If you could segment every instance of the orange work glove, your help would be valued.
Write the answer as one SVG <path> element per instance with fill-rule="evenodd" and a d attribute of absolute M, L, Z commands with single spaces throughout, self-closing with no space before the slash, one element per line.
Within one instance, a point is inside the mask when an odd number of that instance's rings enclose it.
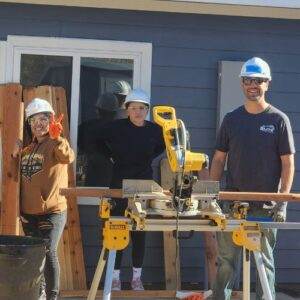
<path fill-rule="evenodd" d="M 61 122 L 64 116 L 63 114 L 60 115 L 56 121 L 53 114 L 52 114 L 50 119 L 49 130 L 49 134 L 51 139 L 57 139 L 61 134 L 63 130 L 63 128 Z"/>
<path fill-rule="evenodd" d="M 195 294 L 190 295 L 183 299 L 186 300 L 202 300 L 204 299 L 202 295 L 198 293 L 193 293 Z"/>

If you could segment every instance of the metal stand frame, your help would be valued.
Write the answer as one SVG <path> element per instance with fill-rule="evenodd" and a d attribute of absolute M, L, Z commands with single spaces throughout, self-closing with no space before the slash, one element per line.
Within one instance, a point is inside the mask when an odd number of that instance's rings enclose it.
<path fill-rule="evenodd" d="M 264 264 L 263 265 L 263 261 L 262 254 L 258 251 L 253 251 L 254 256 L 258 273 L 263 291 L 263 299 L 266 300 L 273 300 L 273 298 L 270 287 L 269 286 L 268 280 Z"/>
<path fill-rule="evenodd" d="M 250 251 L 244 247 L 243 248 L 243 300 L 250 300 L 250 284 L 251 280 L 250 275 L 250 257 L 251 252 L 253 252 L 258 273 L 263 292 L 263 299 L 266 300 L 274 300 L 272 294 L 268 281 L 264 264 L 263 263 L 262 255 L 259 251 Z"/>

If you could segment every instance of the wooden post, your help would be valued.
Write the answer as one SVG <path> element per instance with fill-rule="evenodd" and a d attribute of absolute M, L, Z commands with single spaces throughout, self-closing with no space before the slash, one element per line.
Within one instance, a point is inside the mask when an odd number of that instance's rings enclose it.
<path fill-rule="evenodd" d="M 217 271 L 217 264 L 218 250 L 216 238 L 216 232 L 203 232 L 205 254 L 205 258 L 206 264 L 208 279 L 208 288 L 212 288 L 216 277 Z M 201 180 L 209 180 L 209 171 L 208 169 L 204 169 L 198 172 L 198 179 Z"/>
<path fill-rule="evenodd" d="M 73 278 L 74 282 L 73 283 L 76 289 L 86 289 L 86 280 L 85 267 L 83 257 L 83 251 L 81 233 L 80 227 L 79 214 L 77 202 L 77 197 L 71 196 L 67 198 L 68 200 L 68 222 L 67 224 L 70 236 L 70 243 L 72 247 L 70 250 Z M 70 141 L 70 136 L 67 105 L 65 90 L 62 88 L 57 87 L 52 90 L 53 98 L 52 103 L 57 112 L 57 116 L 64 114 L 63 124 L 64 130 L 64 136 Z M 69 187 L 76 187 L 76 182 L 74 166 L 73 164 L 70 164 L 68 169 L 69 181 Z"/>
<path fill-rule="evenodd" d="M 5 85 L 0 85 L 0 101 L 2 108 L 2 131 L 1 137 L 2 147 L 2 192 L 1 215 L 1 234 L 18 235 L 20 231 L 19 228 L 19 199 L 20 187 L 19 164 L 19 160 L 11 157 L 15 145 L 18 138 L 22 140 L 23 136 L 23 121 L 24 109 L 22 101 L 22 86 L 18 84 L 7 84 Z"/>
<path fill-rule="evenodd" d="M 176 255 L 176 240 L 173 236 L 172 232 L 163 232 L 164 250 L 164 258 L 165 274 L 166 290 L 181 290 L 180 256 L 180 248 L 177 252 L 177 258 Z M 169 164 L 167 158 L 161 160 L 160 166 L 161 174 L 161 184 L 162 188 L 167 190 L 171 188 L 173 184 L 173 174 L 170 169 Z"/>

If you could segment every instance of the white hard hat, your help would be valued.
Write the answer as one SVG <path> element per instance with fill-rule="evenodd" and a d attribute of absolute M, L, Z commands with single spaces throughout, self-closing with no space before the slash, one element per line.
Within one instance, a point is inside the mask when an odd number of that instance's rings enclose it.
<path fill-rule="evenodd" d="M 27 106 L 25 110 L 26 115 L 26 119 L 27 119 L 32 116 L 39 113 L 50 113 L 55 114 L 53 109 L 49 102 L 43 99 L 39 98 L 34 98 Z"/>
<path fill-rule="evenodd" d="M 114 82 L 112 85 L 111 92 L 115 94 L 126 95 L 124 96 L 128 95 L 131 90 L 131 86 L 130 85 L 127 81 L 123 80 L 121 80 Z"/>
<path fill-rule="evenodd" d="M 241 70 L 240 77 L 246 77 L 261 78 L 265 78 L 269 80 L 271 80 L 271 73 L 270 68 L 267 62 L 266 62 L 260 58 L 256 57 L 253 57 L 244 63 Z"/>
<path fill-rule="evenodd" d="M 126 105 L 128 103 L 132 102 L 136 102 L 143 103 L 149 106 L 150 106 L 150 99 L 147 93 L 141 89 L 134 89 L 126 96 L 124 104 Z"/>

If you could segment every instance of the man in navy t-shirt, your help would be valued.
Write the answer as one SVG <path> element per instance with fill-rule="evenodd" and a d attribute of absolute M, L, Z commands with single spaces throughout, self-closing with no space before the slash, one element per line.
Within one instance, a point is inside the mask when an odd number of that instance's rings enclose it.
<path fill-rule="evenodd" d="M 227 114 L 224 119 L 218 133 L 215 152 L 210 172 L 210 178 L 217 181 L 221 179 L 225 163 L 227 158 L 226 190 L 230 191 L 255 192 L 272 192 L 289 193 L 292 185 L 294 173 L 294 156 L 295 150 L 292 130 L 288 117 L 281 111 L 266 102 L 265 96 L 271 80 L 271 73 L 268 64 L 260 58 L 254 57 L 244 64 L 241 71 L 241 87 L 245 96 L 244 105 Z M 217 238 L 219 255 L 218 260 L 218 269 L 213 296 L 215 300 L 229 300 L 236 277 L 239 259 L 243 249 L 233 244 L 231 233 L 217 233 Z M 275 300 L 275 271 L 273 253 L 276 241 L 276 229 L 263 230 L 261 244 L 264 264 L 273 298 Z M 259 202 L 250 202 L 248 215 L 259 217 L 272 216 L 275 221 L 285 221 L 287 203 Z M 263 295 L 262 288 L 258 282 L 256 291 L 257 299 L 262 299 Z M 224 213 L 230 213 L 231 202 L 223 204 Z"/>

